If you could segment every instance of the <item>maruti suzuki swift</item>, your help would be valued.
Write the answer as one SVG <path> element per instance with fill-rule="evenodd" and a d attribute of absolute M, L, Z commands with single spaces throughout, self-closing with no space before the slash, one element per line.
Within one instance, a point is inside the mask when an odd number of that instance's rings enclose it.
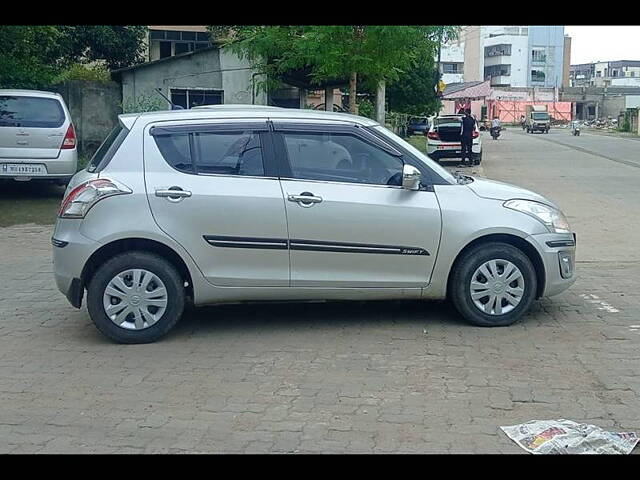
<path fill-rule="evenodd" d="M 72 178 L 60 207 L 52 239 L 56 285 L 74 307 L 80 308 L 85 294 L 88 312 L 99 331 L 120 343 L 149 343 L 163 337 L 180 320 L 186 301 L 196 306 L 229 302 L 403 299 L 449 299 L 465 319 L 477 326 L 507 326 L 520 319 L 536 298 L 558 294 L 574 283 L 575 236 L 559 207 L 545 197 L 518 187 L 481 178 L 451 174 L 403 140 L 371 119 L 339 113 L 269 107 L 228 105 L 176 111 L 120 115 L 119 122 L 86 167 Z"/>

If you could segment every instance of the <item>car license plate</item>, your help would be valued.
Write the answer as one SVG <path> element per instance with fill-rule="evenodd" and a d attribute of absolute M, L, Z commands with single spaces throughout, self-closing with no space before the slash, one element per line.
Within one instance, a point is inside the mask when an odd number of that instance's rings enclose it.
<path fill-rule="evenodd" d="M 41 164 L 2 164 L 0 167 L 0 173 L 4 174 L 27 175 L 46 175 L 47 171 L 45 165 Z"/>
<path fill-rule="evenodd" d="M 438 150 L 453 150 L 460 149 L 460 147 L 459 146 L 451 145 L 442 145 L 437 147 Z"/>

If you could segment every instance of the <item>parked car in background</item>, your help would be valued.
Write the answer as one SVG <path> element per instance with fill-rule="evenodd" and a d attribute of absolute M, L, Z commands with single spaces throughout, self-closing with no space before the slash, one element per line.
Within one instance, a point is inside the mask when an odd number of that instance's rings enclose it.
<path fill-rule="evenodd" d="M 436 117 L 426 134 L 427 140 L 427 153 L 430 158 L 439 162 L 445 159 L 461 159 L 461 141 L 462 119 L 464 115 L 456 114 L 451 115 L 444 115 Z M 482 143 L 477 121 L 473 134 L 472 153 L 472 160 L 474 164 L 479 165 L 482 159 Z"/>
<path fill-rule="evenodd" d="M 424 135 L 429 128 L 430 124 L 426 118 L 414 118 L 409 121 L 407 128 L 407 135 L 412 135 L 419 134 Z"/>
<path fill-rule="evenodd" d="M 122 343 L 147 343 L 161 338 L 180 320 L 187 299 L 196 306 L 224 302 L 401 299 L 450 299 L 467 321 L 480 326 L 506 326 L 518 320 L 538 297 L 558 294 L 574 283 L 575 238 L 561 210 L 545 197 L 515 186 L 463 175 L 453 176 L 414 147 L 371 119 L 332 112 L 227 105 L 200 109 L 120 115 L 118 125 L 85 168 L 71 180 L 62 202 L 52 238 L 55 282 L 73 306 L 80 308 L 86 288 L 88 313 L 99 330 L 108 337 Z"/>
<path fill-rule="evenodd" d="M 65 185 L 76 172 L 78 159 L 75 130 L 67 107 L 62 97 L 56 93 L 31 90 L 0 90 L 0 178 L 26 181 L 36 179 L 54 180 Z"/>

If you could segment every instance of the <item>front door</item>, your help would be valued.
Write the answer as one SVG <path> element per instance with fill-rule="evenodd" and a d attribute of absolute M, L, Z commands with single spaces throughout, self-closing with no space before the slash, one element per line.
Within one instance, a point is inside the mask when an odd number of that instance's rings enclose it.
<path fill-rule="evenodd" d="M 289 286 L 289 254 L 287 246 L 287 230 L 283 197 L 278 178 L 270 174 L 268 161 L 270 140 L 266 122 L 262 123 L 226 124 L 215 123 L 177 126 L 159 124 L 145 128 L 145 176 L 148 200 L 154 217 L 159 227 L 187 250 L 210 283 L 219 286 Z"/>
<path fill-rule="evenodd" d="M 423 287 L 429 283 L 439 243 L 441 224 L 440 210 L 434 193 L 429 191 L 409 191 L 401 187 L 403 157 L 373 143 L 356 128 L 329 132 L 325 128 L 311 131 L 308 126 L 297 131 L 295 125 L 276 125 L 275 140 L 280 148 L 280 154 L 288 159 L 286 172 L 281 175 L 289 232 L 292 286 L 349 287 Z"/>

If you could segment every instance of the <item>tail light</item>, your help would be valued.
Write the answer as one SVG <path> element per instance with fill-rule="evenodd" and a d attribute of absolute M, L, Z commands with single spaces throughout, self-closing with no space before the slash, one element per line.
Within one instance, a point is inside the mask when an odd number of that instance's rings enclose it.
<path fill-rule="evenodd" d="M 120 183 L 109 179 L 95 179 L 83 183 L 71 190 L 63 200 L 57 215 L 62 218 L 84 218 L 89 209 L 99 201 L 110 196 L 132 193 L 131 189 Z"/>
<path fill-rule="evenodd" d="M 479 131 L 474 129 L 474 131 L 472 133 L 472 138 L 478 138 L 479 136 Z"/>
<path fill-rule="evenodd" d="M 70 124 L 65 135 L 64 139 L 62 143 L 61 149 L 72 149 L 76 147 L 76 137 L 75 130 L 73 126 L 73 124 Z"/>
<path fill-rule="evenodd" d="M 437 140 L 439 139 L 439 135 L 438 132 L 434 131 L 432 132 L 428 132 L 427 134 L 427 138 L 435 140 Z"/>

